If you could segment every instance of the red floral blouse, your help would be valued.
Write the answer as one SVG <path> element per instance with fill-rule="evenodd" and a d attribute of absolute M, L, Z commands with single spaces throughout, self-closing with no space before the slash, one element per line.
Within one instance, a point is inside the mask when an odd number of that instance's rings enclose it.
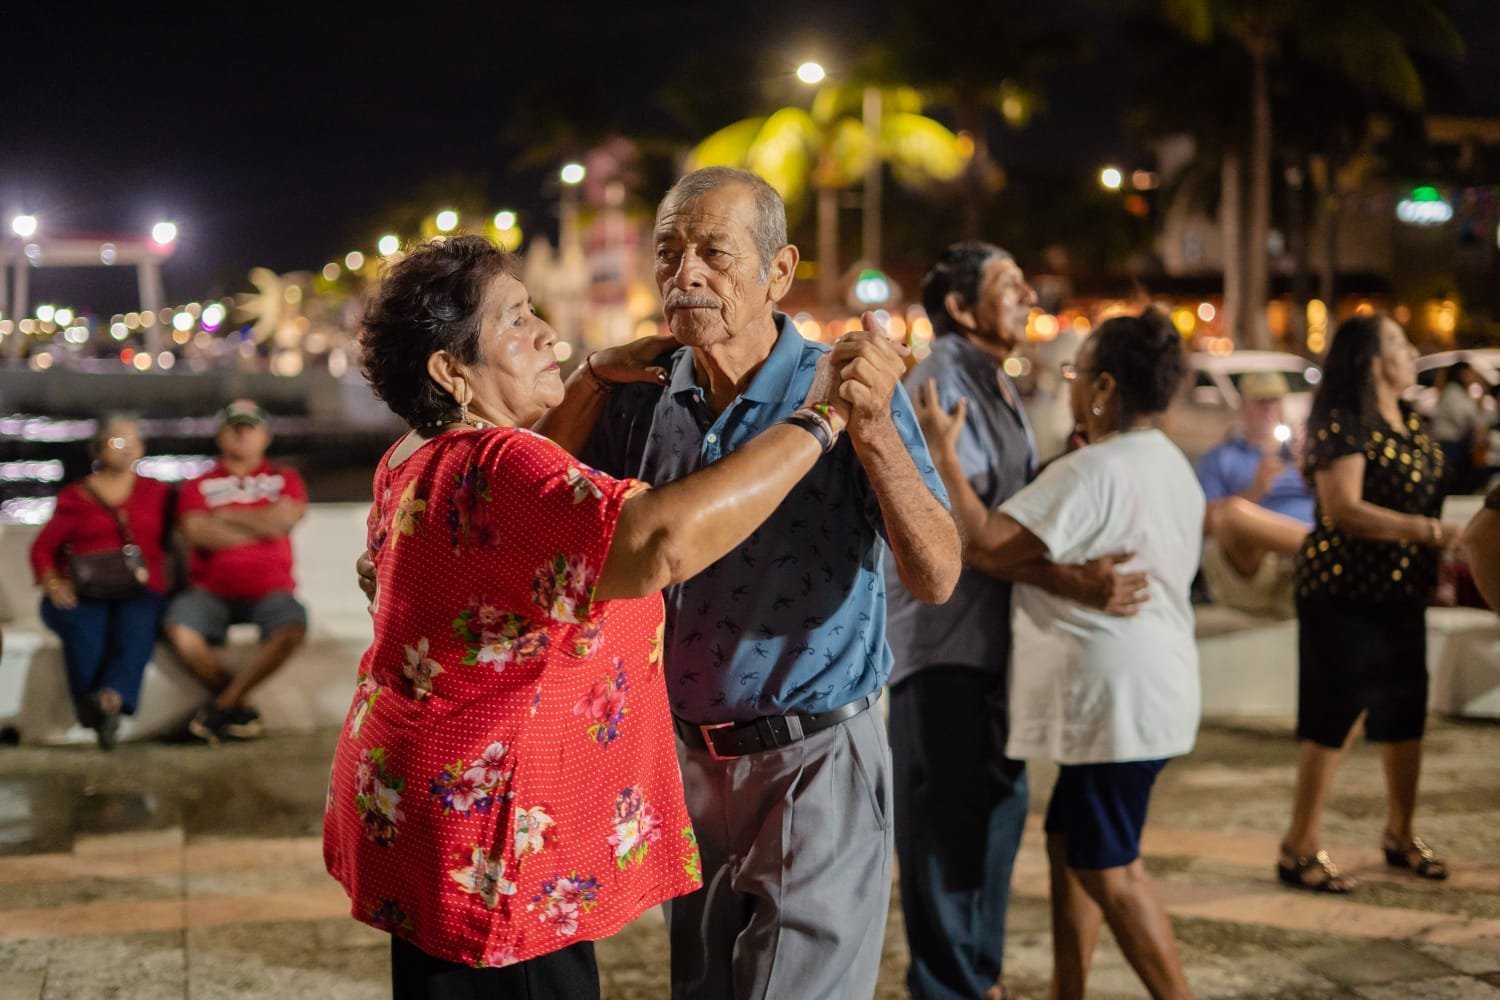
<path fill-rule="evenodd" d="M 333 763 L 324 827 L 325 864 L 351 897 L 354 918 L 403 937 L 434 957 L 475 966 L 509 964 L 613 933 L 646 909 L 700 886 L 698 851 L 683 799 L 661 664 L 663 611 L 660 597 L 599 602 L 590 600 L 624 500 L 645 485 L 611 478 L 581 465 L 549 440 L 524 430 L 451 431 L 427 443 L 394 469 L 380 462 L 367 534 L 379 581 L 374 642 L 361 661 L 357 687 Z"/>

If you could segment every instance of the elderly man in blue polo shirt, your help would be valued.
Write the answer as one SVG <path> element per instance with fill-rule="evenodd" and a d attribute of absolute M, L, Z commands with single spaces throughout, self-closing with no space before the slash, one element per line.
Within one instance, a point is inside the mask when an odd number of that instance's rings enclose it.
<path fill-rule="evenodd" d="M 946 600 L 960 571 L 960 544 L 944 493 L 900 383 L 902 352 L 865 318 L 866 328 L 834 345 L 831 362 L 852 409 L 847 432 L 746 544 L 690 581 L 667 589 L 665 662 L 688 804 L 702 855 L 703 890 L 669 905 L 673 998 L 868 998 L 874 991 L 889 901 L 893 847 L 888 743 L 874 706 L 893 662 L 885 640 L 885 549 L 908 590 L 922 601 Z M 596 421 L 582 457 L 604 471 L 663 485 L 711 463 L 802 405 L 826 346 L 804 340 L 776 306 L 791 284 L 799 253 L 787 240 L 782 200 L 761 178 L 743 171 L 710 167 L 685 176 L 664 196 L 655 222 L 656 275 L 668 324 L 680 347 L 663 360 L 667 385 L 598 383 L 600 403 L 568 415 L 578 422 Z"/>

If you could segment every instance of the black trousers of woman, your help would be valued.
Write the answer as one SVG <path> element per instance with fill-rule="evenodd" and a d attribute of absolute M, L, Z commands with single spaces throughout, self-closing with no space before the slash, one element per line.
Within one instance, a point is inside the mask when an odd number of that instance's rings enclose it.
<path fill-rule="evenodd" d="M 391 954 L 393 1000 L 599 1000 L 600 984 L 593 943 L 587 940 L 515 965 L 497 968 L 475 968 L 433 957 L 394 935 Z"/>

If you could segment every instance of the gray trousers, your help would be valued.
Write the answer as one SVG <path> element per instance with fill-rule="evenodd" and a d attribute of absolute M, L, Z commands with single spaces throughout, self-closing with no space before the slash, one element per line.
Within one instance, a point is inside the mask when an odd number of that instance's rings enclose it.
<path fill-rule="evenodd" d="M 671 901 L 667 908 L 671 947 L 672 997 L 676 1000 L 868 1000 L 875 990 L 891 890 L 893 857 L 890 750 L 878 706 L 791 746 L 718 762 L 706 751 L 677 744 L 687 801 L 702 856 L 703 890 Z"/>

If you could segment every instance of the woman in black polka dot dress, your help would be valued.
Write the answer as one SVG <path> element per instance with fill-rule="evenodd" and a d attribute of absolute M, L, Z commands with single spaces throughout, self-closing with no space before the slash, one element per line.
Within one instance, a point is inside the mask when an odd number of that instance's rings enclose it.
<path fill-rule="evenodd" d="M 1386 777 L 1388 816 L 1381 842 L 1388 865 L 1428 878 L 1446 878 L 1447 868 L 1412 830 L 1427 702 L 1425 608 L 1435 583 L 1442 550 L 1456 543 L 1462 527 L 1440 522 L 1442 454 L 1420 420 L 1399 398 L 1414 381 L 1416 351 L 1398 324 L 1381 314 L 1347 319 L 1336 332 L 1308 423 L 1305 469 L 1317 492 L 1317 518 L 1297 557 L 1296 580 L 1299 639 L 1298 771 L 1291 823 L 1280 849 L 1277 874 L 1285 884 L 1312 891 L 1348 893 L 1356 883 L 1339 872 L 1321 845 L 1321 813 L 1339 763 L 1361 717 L 1369 740 L 1379 743 Z"/>

